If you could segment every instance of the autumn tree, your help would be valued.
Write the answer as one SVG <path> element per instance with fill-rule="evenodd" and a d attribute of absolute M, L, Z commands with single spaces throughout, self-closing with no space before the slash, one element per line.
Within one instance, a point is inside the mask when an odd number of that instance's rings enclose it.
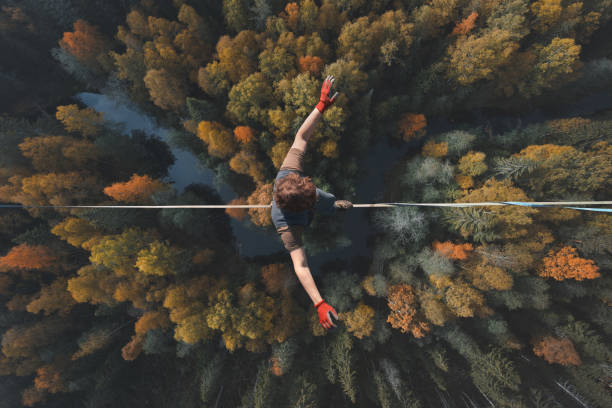
<path fill-rule="evenodd" d="M 448 309 L 442 300 L 441 296 L 435 293 L 431 290 L 422 290 L 418 292 L 419 302 L 424 315 L 427 320 L 433 324 L 439 326 L 443 326 L 449 318 L 449 313 Z"/>
<path fill-rule="evenodd" d="M 575 366 L 583 364 L 580 357 L 576 351 L 574 345 L 570 339 L 566 338 L 558 338 L 551 336 L 545 336 L 533 341 L 533 350 L 534 354 L 542 358 L 552 365 L 554 363 L 566 366 L 574 365 Z"/>
<path fill-rule="evenodd" d="M 448 142 L 444 142 L 438 143 L 430 139 L 423 147 L 422 151 L 422 155 L 428 157 L 433 157 L 438 158 L 446 156 L 448 152 Z"/>
<path fill-rule="evenodd" d="M 96 265 L 86 265 L 77 270 L 77 276 L 73 277 L 68 280 L 67 289 L 75 300 L 80 303 L 103 304 L 114 306 L 118 303 L 113 296 L 120 279 L 112 275 L 112 270 Z"/>
<path fill-rule="evenodd" d="M 271 88 L 269 82 L 262 73 L 254 73 L 235 85 L 229 92 L 229 101 L 226 107 L 227 113 L 232 120 L 243 123 L 256 122 L 265 125 L 267 124 L 267 109 L 273 106 L 274 100 Z"/>
<path fill-rule="evenodd" d="M 41 245 L 32 246 L 27 244 L 21 244 L 11 248 L 7 254 L 0 258 L 0 269 L 5 270 L 10 270 L 31 269 L 38 270 L 52 267 L 57 258 L 49 247 Z"/>
<path fill-rule="evenodd" d="M 41 312 L 46 316 L 56 313 L 61 316 L 67 316 L 76 304 L 76 303 L 67 288 L 67 278 L 58 278 L 48 285 L 41 288 L 41 290 L 36 295 L 32 297 L 30 302 L 25 306 L 27 311 L 35 314 Z"/>
<path fill-rule="evenodd" d="M 453 314 L 459 317 L 473 317 L 478 312 L 486 311 L 485 299 L 481 293 L 460 279 L 457 279 L 446 289 L 444 299 L 446 304 Z"/>
<path fill-rule="evenodd" d="M 209 153 L 213 156 L 223 158 L 227 157 L 236 151 L 237 144 L 230 130 L 229 130 L 219 123 L 217 122 L 201 121 L 198 126 L 197 136 L 207 144 Z"/>
<path fill-rule="evenodd" d="M 554 279 L 560 281 L 568 279 L 574 279 L 579 281 L 587 279 L 594 279 L 600 277 L 599 268 L 592 260 L 582 258 L 578 255 L 577 248 L 566 246 L 557 251 L 550 250 L 547 257 L 544 258 L 542 267 L 539 272 L 540 276 Z"/>
<path fill-rule="evenodd" d="M 272 47 L 271 43 L 259 54 L 259 70 L 270 79 L 275 80 L 279 80 L 285 77 L 295 75 L 296 57 L 285 48 L 281 46 Z"/>
<path fill-rule="evenodd" d="M 82 247 L 85 249 L 90 249 L 92 245 L 94 245 L 101 236 L 98 228 L 93 223 L 81 218 L 67 217 L 52 228 L 51 232 L 75 247 Z"/>
<path fill-rule="evenodd" d="M 154 241 L 145 248 L 141 249 L 138 253 L 135 265 L 139 271 L 147 275 L 161 276 L 172 275 L 179 275 L 185 271 L 187 267 L 184 261 L 184 251 L 177 247 L 169 245 L 166 242 Z"/>
<path fill-rule="evenodd" d="M 512 288 L 513 284 L 513 278 L 508 272 L 501 268 L 482 262 L 474 266 L 470 266 L 466 274 L 472 282 L 475 287 L 481 290 L 508 290 Z"/>
<path fill-rule="evenodd" d="M 511 57 L 519 47 L 512 32 L 502 29 L 491 29 L 484 32 L 479 36 L 472 34 L 468 36 L 462 36 L 458 38 L 456 44 L 448 49 L 449 56 L 448 75 L 462 85 L 469 85 L 483 79 L 491 79 L 500 67 L 509 62 Z"/>
<path fill-rule="evenodd" d="M 461 233 L 466 237 L 478 233 L 478 229 L 494 229 L 497 233 L 505 238 L 515 238 L 523 236 L 529 233 L 527 227 L 533 223 L 533 214 L 537 213 L 537 210 L 532 208 L 520 208 L 508 206 L 500 206 L 487 209 L 487 213 L 484 218 L 474 220 L 475 223 L 484 222 L 488 224 L 487 226 L 470 226 L 471 222 L 467 222 L 463 221 L 457 225 Z M 492 178 L 485 182 L 483 186 L 477 189 L 472 190 L 456 201 L 459 202 L 485 202 L 508 201 L 530 201 L 524 191 L 517 187 L 509 180 L 498 181 Z M 470 211 L 457 212 L 467 215 L 475 215 L 479 213 L 479 210 L 468 210 Z"/>
<path fill-rule="evenodd" d="M 184 106 L 187 93 L 186 89 L 182 82 L 171 75 L 164 69 L 159 70 L 152 69 L 148 71 L 143 79 L 146 87 L 149 91 L 153 103 L 159 107 L 166 110 L 179 110 Z"/>
<path fill-rule="evenodd" d="M 207 323 L 208 315 L 207 304 L 208 306 L 208 298 L 212 296 L 219 290 L 222 283 L 214 280 L 207 276 L 200 277 L 191 279 L 183 284 L 178 284 L 170 286 L 166 292 L 163 301 L 163 305 L 169 312 L 169 319 L 177 325 L 174 329 L 174 338 L 187 343 L 194 344 L 201 340 L 208 339 L 212 334 L 210 325 Z"/>
<path fill-rule="evenodd" d="M 100 72 L 101 64 L 104 69 L 108 68 L 109 62 L 105 54 L 110 47 L 109 41 L 100 33 L 96 27 L 81 19 L 74 21 L 74 32 L 64 32 L 62 39 L 59 42 L 60 47 L 69 53 L 94 72 Z"/>
<path fill-rule="evenodd" d="M 170 187 L 161 181 L 152 179 L 150 176 L 146 175 L 140 176 L 137 174 L 133 174 L 129 181 L 115 183 L 105 188 L 104 189 L 104 193 L 117 201 L 122 201 L 128 203 L 152 203 L 151 199 L 153 194 L 160 191 L 166 190 Z"/>
<path fill-rule="evenodd" d="M 4 333 L 2 339 L 2 352 L 7 358 L 31 357 L 36 353 L 38 349 L 55 343 L 70 326 L 69 322 L 62 318 L 53 316 L 49 318 L 33 322 L 13 326 Z M 33 372 L 39 367 L 34 367 Z"/>
<path fill-rule="evenodd" d="M 31 160 L 33 166 L 39 171 L 56 172 L 64 172 L 81 169 L 86 165 L 91 165 L 100 159 L 100 152 L 93 142 L 85 140 L 81 140 L 65 136 L 43 136 L 39 137 L 27 138 L 19 144 L 19 148 L 24 156 Z"/>
<path fill-rule="evenodd" d="M 95 111 L 93 108 L 88 108 L 80 109 L 77 105 L 73 104 L 71 105 L 59 106 L 57 107 L 56 118 L 61 121 L 68 132 L 77 132 L 87 137 L 96 135 L 100 131 L 103 120 L 103 114 Z"/>
<path fill-rule="evenodd" d="M 457 0 L 449 1 L 440 1 L 434 0 L 425 3 L 414 10 L 414 30 L 417 38 L 427 39 L 433 37 L 437 37 L 440 33 L 442 28 L 453 20 L 454 15 L 453 11 L 457 4 Z"/>
<path fill-rule="evenodd" d="M 341 314 L 340 318 L 347 326 L 347 330 L 359 339 L 370 335 L 374 329 L 374 309 L 367 305 L 360 303 L 355 309 Z"/>
<path fill-rule="evenodd" d="M 239 143 L 243 145 L 251 143 L 255 141 L 255 133 L 254 129 L 248 126 L 236 126 L 233 132 L 236 139 Z"/>
<path fill-rule="evenodd" d="M 425 129 L 427 125 L 425 115 L 421 114 L 409 113 L 405 113 L 401 118 L 399 124 L 400 134 L 404 141 L 408 141 L 422 137 L 425 133 Z"/>
<path fill-rule="evenodd" d="M 269 205 L 272 201 L 272 196 L 273 184 L 261 184 L 256 189 L 247 199 L 247 204 L 260 205 Z M 248 212 L 252 222 L 256 225 L 261 226 L 268 226 L 272 224 L 269 208 L 250 208 Z"/>
<path fill-rule="evenodd" d="M 472 244 L 468 243 L 458 244 L 454 244 L 450 241 L 442 242 L 434 241 L 432 245 L 435 251 L 444 256 L 450 259 L 457 260 L 463 260 L 467 259 L 473 248 Z"/>
<path fill-rule="evenodd" d="M 476 20 L 478 17 L 478 12 L 472 10 L 472 13 L 455 26 L 451 34 L 454 35 L 466 35 L 474 28 Z"/>
<path fill-rule="evenodd" d="M 41 390 L 45 390 L 53 394 L 58 392 L 67 391 L 67 386 L 64 382 L 64 380 L 60 371 L 57 367 L 51 364 L 47 364 L 37 369 L 36 373 L 36 377 L 34 379 L 34 384 L 37 389 Z"/>
<path fill-rule="evenodd" d="M 612 145 L 602 142 L 592 146 L 592 150 L 583 152 L 571 146 L 564 146 L 552 144 L 531 145 L 521 150 L 514 157 L 536 161 L 537 165 L 525 182 L 536 198 L 544 196 L 550 198 L 561 197 L 569 193 L 584 193 L 600 191 L 608 186 L 612 175 Z"/>
<path fill-rule="evenodd" d="M 365 65 L 377 60 L 381 63 L 388 65 L 392 65 L 408 55 L 413 39 L 413 24 L 409 23 L 408 19 L 403 10 L 389 10 L 377 18 L 361 17 L 344 25 L 338 39 L 340 55 L 349 59 Z"/>
<path fill-rule="evenodd" d="M 144 249 L 155 240 L 156 233 L 150 230 L 146 231 L 133 227 L 127 229 L 120 234 L 108 235 L 103 238 L 91 248 L 91 253 L 90 260 L 93 264 L 102 265 L 115 271 L 118 276 L 130 276 L 137 271 L 136 266 L 136 262 L 139 252 Z"/>
<path fill-rule="evenodd" d="M 239 82 L 257 71 L 258 63 L 258 56 L 262 47 L 262 41 L 260 35 L 253 31 L 249 30 L 245 30 L 239 32 L 233 39 L 227 35 L 220 37 L 216 45 L 217 59 L 205 67 L 205 72 L 210 73 L 217 71 L 227 78 L 231 84 L 235 84 Z"/>
<path fill-rule="evenodd" d="M 252 177 L 255 183 L 261 183 L 265 181 L 266 177 L 265 169 L 263 163 L 256 158 L 255 154 L 242 150 L 230 159 L 229 165 L 231 169 L 240 174 L 244 174 Z"/>
<path fill-rule="evenodd" d="M 146 14 L 143 8 L 134 8 L 126 17 L 127 26 L 119 26 L 116 37 L 125 45 L 125 50 L 122 54 L 115 52 L 110 53 L 118 71 L 117 78 L 131 82 L 131 96 L 140 103 L 146 103 L 150 100 L 163 109 L 181 109 L 184 105 L 190 82 L 197 82 L 199 69 L 210 57 L 212 51 L 210 45 L 212 38 L 205 17 L 200 16 L 192 6 L 177 3 L 177 21 Z"/>
<path fill-rule="evenodd" d="M 576 78 L 582 65 L 580 58 L 581 46 L 576 44 L 574 38 L 559 38 L 555 37 L 550 44 L 543 46 L 537 46 L 535 49 L 535 59 L 531 71 L 527 74 L 526 81 L 519 85 L 519 91 L 523 96 L 528 97 L 541 94 L 545 90 L 558 87 Z"/>
<path fill-rule="evenodd" d="M 307 55 L 302 57 L 299 57 L 298 61 L 298 65 L 301 72 L 305 72 L 306 71 L 310 72 L 313 76 L 318 76 L 321 71 L 323 67 L 323 60 L 317 56 L 313 56 Z"/>
<path fill-rule="evenodd" d="M 430 330 L 429 324 L 422 319 L 418 310 L 418 306 L 414 290 L 410 285 L 404 284 L 392 285 L 388 290 L 388 304 L 390 311 L 387 321 L 391 324 L 392 327 L 400 329 L 404 333 L 410 332 L 416 338 L 423 338 Z"/>
<path fill-rule="evenodd" d="M 468 176 L 473 177 L 478 176 L 482 174 L 487 170 L 487 166 L 484 161 L 486 156 L 484 153 L 471 151 L 466 154 L 460 159 L 457 167 L 460 172 Z"/>
<path fill-rule="evenodd" d="M 323 72 L 323 78 L 329 75 L 333 75 L 335 79 L 335 83 L 342 84 L 342 92 L 338 95 L 338 99 L 330 108 L 326 110 L 326 120 L 330 120 L 331 109 L 335 107 L 337 108 L 341 107 L 345 104 L 340 96 L 344 95 L 350 99 L 355 98 L 362 95 L 362 92 L 366 90 L 368 85 L 368 77 L 357 62 L 347 58 L 340 58 L 324 67 Z M 314 91 L 310 89 L 304 91 L 313 93 L 318 96 L 316 89 L 319 87 L 319 82 L 315 80 Z M 308 111 L 304 113 L 310 113 Z"/>

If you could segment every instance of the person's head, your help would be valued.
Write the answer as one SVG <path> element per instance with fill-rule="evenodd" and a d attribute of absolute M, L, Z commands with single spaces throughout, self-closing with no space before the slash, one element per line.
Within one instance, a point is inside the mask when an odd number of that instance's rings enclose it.
<path fill-rule="evenodd" d="M 316 202 L 316 188 L 310 177 L 303 177 L 295 173 L 290 173 L 276 182 L 276 190 L 274 193 L 274 199 L 276 203 L 281 210 L 292 212 L 299 212 L 312 209 Z"/>

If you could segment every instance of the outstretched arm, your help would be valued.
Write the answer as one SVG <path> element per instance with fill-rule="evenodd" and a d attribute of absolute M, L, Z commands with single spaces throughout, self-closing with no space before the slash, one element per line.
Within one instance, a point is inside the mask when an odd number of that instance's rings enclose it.
<path fill-rule="evenodd" d="M 322 116 L 324 110 L 334 102 L 338 92 L 336 92 L 331 98 L 332 87 L 335 80 L 333 76 L 328 76 L 325 80 L 322 86 L 320 100 L 319 102 L 303 123 L 296 134 L 292 147 L 304 151 L 306 150 L 307 143 L 309 139 L 314 132 L 316 125 Z"/>
<path fill-rule="evenodd" d="M 302 246 L 290 252 L 295 272 L 302 285 L 308 294 L 317 310 L 321 324 L 324 328 L 328 329 L 332 327 L 336 327 L 330 315 L 334 316 L 335 319 L 339 319 L 336 312 L 331 306 L 324 302 L 318 290 L 311 273 L 307 261 L 306 254 Z"/>
<path fill-rule="evenodd" d="M 314 304 L 319 303 L 322 299 L 315 282 L 311 274 L 308 264 L 305 251 L 303 247 L 290 251 L 290 254 L 293 264 L 295 272 L 300 282 L 308 294 Z"/>

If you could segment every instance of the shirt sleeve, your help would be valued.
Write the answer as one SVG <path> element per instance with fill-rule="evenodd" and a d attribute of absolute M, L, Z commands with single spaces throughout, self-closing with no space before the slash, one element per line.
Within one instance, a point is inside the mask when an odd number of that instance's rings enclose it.
<path fill-rule="evenodd" d="M 337 198 L 332 194 L 328 193 L 317 188 L 318 198 L 315 207 L 315 211 L 320 214 L 329 216 L 335 214 L 336 210 L 334 204 Z"/>
<path fill-rule="evenodd" d="M 280 227 L 277 231 L 280 236 L 282 242 L 287 251 L 290 252 L 303 246 L 303 236 L 304 226 L 293 225 L 292 226 Z"/>
<path fill-rule="evenodd" d="M 303 165 L 304 151 L 300 150 L 296 148 L 290 148 L 290 149 L 281 166 L 279 170 L 293 170 L 303 172 Z"/>

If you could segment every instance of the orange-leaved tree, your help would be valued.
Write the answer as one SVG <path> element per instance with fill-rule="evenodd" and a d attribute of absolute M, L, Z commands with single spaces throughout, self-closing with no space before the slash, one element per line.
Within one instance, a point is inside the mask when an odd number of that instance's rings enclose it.
<path fill-rule="evenodd" d="M 299 68 L 301 72 L 309 71 L 316 76 L 320 73 L 322 69 L 324 64 L 322 59 L 317 56 L 313 56 L 307 55 L 305 56 L 299 57 L 298 62 Z"/>
<path fill-rule="evenodd" d="M 435 157 L 437 158 L 446 156 L 448 152 L 448 142 L 444 142 L 438 143 L 430 139 L 423 147 L 422 151 L 422 155 L 428 157 Z"/>
<path fill-rule="evenodd" d="M 416 338 L 421 338 L 425 336 L 430 329 L 429 324 L 421 318 L 420 314 L 417 308 L 418 307 L 414 290 L 411 285 L 403 284 L 398 284 L 389 287 L 387 299 L 389 307 L 391 311 L 387 319 L 391 326 L 399 329 L 404 333 L 410 332 Z"/>
<path fill-rule="evenodd" d="M 425 133 L 425 129 L 427 125 L 426 117 L 422 114 L 406 113 L 401 118 L 399 123 L 400 133 L 404 141 L 408 141 L 422 137 Z"/>
<path fill-rule="evenodd" d="M 0 270 L 38 269 L 48 268 L 56 261 L 56 257 L 53 254 L 50 248 L 42 245 L 35 245 L 21 244 L 14 247 L 4 256 L 0 258 Z"/>
<path fill-rule="evenodd" d="M 234 128 L 234 135 L 237 141 L 242 144 L 246 144 L 255 141 L 255 133 L 254 129 L 248 126 L 238 126 Z"/>
<path fill-rule="evenodd" d="M 109 41 L 100 33 L 96 27 L 81 19 L 74 22 L 74 32 L 65 32 L 62 39 L 59 42 L 60 47 L 76 58 L 79 61 L 91 69 L 99 69 L 99 65 L 108 50 L 110 46 Z"/>
<path fill-rule="evenodd" d="M 541 357 L 549 363 L 557 363 L 565 366 L 582 364 L 580 357 L 576 351 L 574 345 L 570 339 L 566 338 L 556 338 L 552 336 L 544 336 L 533 341 L 533 351 L 537 356 Z"/>
<path fill-rule="evenodd" d="M 450 241 L 442 242 L 434 241 L 433 246 L 434 250 L 441 255 L 450 259 L 457 260 L 466 260 L 473 248 L 472 244 L 468 243 L 460 244 L 454 244 Z"/>
<path fill-rule="evenodd" d="M 471 31 L 475 27 L 475 22 L 478 16 L 478 12 L 474 11 L 471 14 L 455 26 L 451 34 L 454 35 L 465 35 Z"/>
<path fill-rule="evenodd" d="M 117 201 L 121 201 L 129 203 L 150 203 L 152 194 L 168 189 L 168 185 L 158 180 L 152 179 L 149 175 L 140 176 L 137 174 L 133 174 L 129 181 L 116 183 L 104 188 L 104 193 Z"/>
<path fill-rule="evenodd" d="M 600 277 L 599 269 L 592 260 L 582 258 L 578 256 L 576 248 L 566 246 L 556 252 L 550 250 L 548 256 L 543 259 L 543 265 L 538 274 L 543 277 L 551 277 L 559 281 L 567 279 L 583 280 L 586 279 L 594 279 Z"/>
<path fill-rule="evenodd" d="M 41 390 L 45 390 L 51 393 L 55 393 L 63 391 L 67 391 L 67 387 L 63 380 L 61 372 L 57 367 L 51 364 L 47 364 L 37 369 L 36 374 L 37 374 L 34 380 L 34 384 L 37 389 Z"/>

